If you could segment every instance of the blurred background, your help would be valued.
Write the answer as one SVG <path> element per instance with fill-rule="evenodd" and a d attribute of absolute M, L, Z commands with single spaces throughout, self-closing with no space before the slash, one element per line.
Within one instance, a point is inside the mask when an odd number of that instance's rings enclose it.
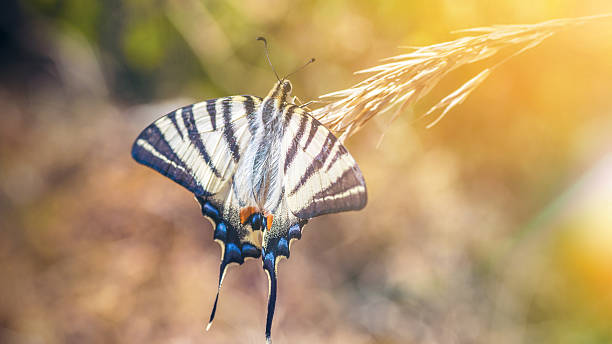
<path fill-rule="evenodd" d="M 203 331 L 216 293 L 220 249 L 212 240 L 212 230 L 188 191 L 130 159 L 130 147 L 137 134 L 156 118 L 180 106 L 210 98 L 236 94 L 265 95 L 275 80 L 256 36 L 265 35 L 271 44 L 271 59 L 281 75 L 316 57 L 317 62 L 292 77 L 294 92 L 303 102 L 349 86 L 361 79 L 352 72 L 377 64 L 379 59 L 402 53 L 401 45 L 427 45 L 457 38 L 450 31 L 484 25 L 533 23 L 550 19 L 612 12 L 609 0 L 391 1 L 337 0 L 288 2 L 275 0 L 180 1 L 4 0 L 0 18 L 0 343 L 261 343 L 264 339 L 267 280 L 258 260 L 229 269 L 212 331 Z M 477 64 L 455 72 L 422 103 L 390 124 L 384 115 L 346 142 L 368 182 L 369 204 L 363 211 L 321 217 L 310 222 L 301 240 L 292 246 L 291 260 L 279 264 L 279 295 L 272 333 L 276 343 L 612 343 L 612 21 L 607 20 L 564 31 L 500 67 L 466 101 L 430 130 L 415 117 L 483 68 Z"/>

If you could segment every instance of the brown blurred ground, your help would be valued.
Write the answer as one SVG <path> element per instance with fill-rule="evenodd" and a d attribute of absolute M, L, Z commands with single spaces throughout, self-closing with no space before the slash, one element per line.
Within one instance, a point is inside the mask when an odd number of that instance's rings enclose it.
<path fill-rule="evenodd" d="M 42 1 L 5 3 L 1 29 L 0 146 L 0 341 L 4 343 L 124 342 L 205 343 L 263 343 L 267 281 L 258 261 L 231 270 L 224 284 L 217 319 L 210 332 L 203 332 L 216 289 L 219 249 L 212 241 L 212 230 L 188 192 L 129 158 L 130 145 L 138 132 L 158 116 L 190 102 L 230 94 L 265 94 L 274 79 L 254 38 L 265 33 L 272 43 L 272 58 L 280 71 L 288 71 L 314 55 L 318 62 L 293 78 L 295 92 L 303 101 L 348 86 L 358 79 L 350 73 L 398 52 L 397 45 L 433 44 L 450 38 L 449 30 L 490 24 L 534 22 L 553 18 L 612 12 L 607 1 L 560 1 L 535 4 L 531 1 L 502 1 L 494 6 L 476 2 L 353 2 L 347 1 L 301 2 L 289 5 L 273 1 L 186 2 Z M 375 147 L 387 122 L 381 118 L 347 143 L 362 168 L 368 185 L 369 203 L 364 211 L 323 217 L 310 222 L 301 241 L 293 244 L 291 259 L 280 264 L 279 300 L 273 330 L 275 343 L 612 343 L 612 23 L 602 22 L 560 34 L 497 70 L 472 97 L 431 130 L 408 113 L 390 126 L 379 149 Z M 437 100 L 479 67 L 459 72 L 431 96 Z"/>

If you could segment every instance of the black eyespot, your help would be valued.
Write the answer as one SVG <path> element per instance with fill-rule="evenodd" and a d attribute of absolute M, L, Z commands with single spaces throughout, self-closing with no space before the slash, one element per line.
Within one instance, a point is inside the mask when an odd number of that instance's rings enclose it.
<path fill-rule="evenodd" d="M 251 226 L 254 231 L 263 229 L 262 228 L 262 220 L 263 216 L 262 216 L 258 213 L 254 213 L 256 214 L 251 215 L 250 222 L 251 220 Z"/>

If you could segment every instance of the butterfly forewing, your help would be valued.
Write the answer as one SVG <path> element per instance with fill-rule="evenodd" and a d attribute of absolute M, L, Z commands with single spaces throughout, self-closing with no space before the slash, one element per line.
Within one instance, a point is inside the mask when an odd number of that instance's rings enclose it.
<path fill-rule="evenodd" d="M 208 196 L 216 194 L 233 176 L 237 163 L 237 157 L 250 138 L 247 115 L 253 112 L 260 102 L 260 98 L 249 96 L 236 96 L 209 100 L 180 108 L 158 119 L 140 134 L 133 145 L 132 154 L 135 160 L 154 169 L 185 187 L 197 196 Z"/>
<path fill-rule="evenodd" d="M 358 166 L 346 149 L 328 129 L 300 108 L 290 113 L 290 117 L 284 137 L 283 146 L 287 153 L 283 167 L 285 180 L 285 196 L 290 209 L 298 218 L 307 219 L 325 214 L 350 210 L 358 210 L 363 208 L 367 201 L 365 182 Z"/>

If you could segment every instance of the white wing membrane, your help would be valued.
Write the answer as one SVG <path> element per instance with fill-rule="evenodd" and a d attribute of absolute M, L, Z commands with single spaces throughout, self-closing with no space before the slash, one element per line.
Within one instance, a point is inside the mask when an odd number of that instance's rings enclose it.
<path fill-rule="evenodd" d="M 295 107 L 285 112 L 287 122 L 283 140 L 283 148 L 286 153 L 284 166 L 285 194 L 289 208 L 299 218 L 306 219 L 329 213 L 351 210 L 358 210 L 364 207 L 367 201 L 365 182 L 358 166 L 346 149 L 329 130 L 300 108 Z"/>
<path fill-rule="evenodd" d="M 133 146 L 132 155 L 139 162 L 149 166 L 187 188 L 198 196 L 208 196 L 216 194 L 231 178 L 234 173 L 241 153 L 249 142 L 250 136 L 247 116 L 252 114 L 261 102 L 260 98 L 249 96 L 235 96 L 210 100 L 181 108 L 162 117 L 153 123 L 140 134 Z"/>

